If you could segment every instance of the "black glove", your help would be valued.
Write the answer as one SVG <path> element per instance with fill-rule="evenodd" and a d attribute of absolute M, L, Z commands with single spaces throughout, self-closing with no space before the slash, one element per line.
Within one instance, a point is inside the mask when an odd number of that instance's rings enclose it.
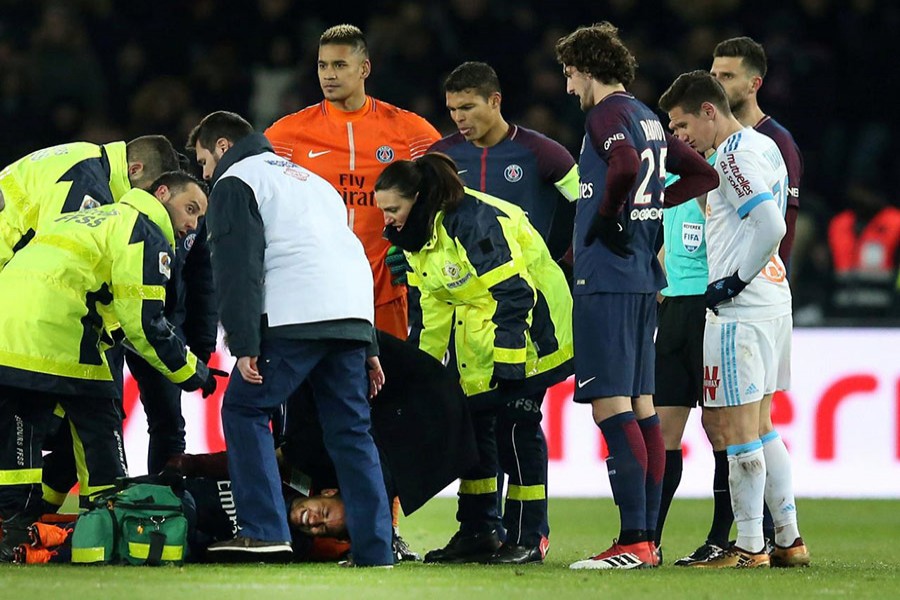
<path fill-rule="evenodd" d="M 196 350 L 191 347 L 191 351 L 196 355 L 199 361 L 205 363 L 203 364 L 208 364 L 211 356 L 212 352 L 207 350 Z"/>
<path fill-rule="evenodd" d="M 492 389 L 495 385 L 498 391 L 506 393 L 510 393 L 515 391 L 523 386 L 525 379 L 509 379 L 493 374 L 489 384 Z"/>
<path fill-rule="evenodd" d="M 623 258 L 626 258 L 635 253 L 630 248 L 631 236 L 624 228 L 617 218 L 597 214 L 594 218 L 588 231 L 585 237 L 585 246 L 590 246 L 595 240 L 599 238 L 607 248 L 615 254 Z"/>
<path fill-rule="evenodd" d="M 736 271 L 734 274 L 728 277 L 722 278 L 709 284 L 705 293 L 705 303 L 707 308 L 713 311 L 714 314 L 718 315 L 717 305 L 738 295 L 748 284 L 739 278 Z"/>
<path fill-rule="evenodd" d="M 408 263 L 404 253 L 398 246 L 391 246 L 389 249 L 385 259 L 385 263 L 391 274 L 391 283 L 395 286 L 403 285 L 407 284 L 407 275 Z"/>
<path fill-rule="evenodd" d="M 215 392 L 217 385 L 216 377 L 226 377 L 230 376 L 227 372 L 213 368 L 208 368 L 208 373 L 207 378 L 200 388 L 202 392 L 202 397 L 207 398 Z"/>

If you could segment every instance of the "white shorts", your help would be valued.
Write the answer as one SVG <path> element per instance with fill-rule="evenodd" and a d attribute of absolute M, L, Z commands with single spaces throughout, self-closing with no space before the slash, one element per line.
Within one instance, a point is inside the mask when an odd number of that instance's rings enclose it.
<path fill-rule="evenodd" d="M 712 323 L 708 317 L 704 334 L 704 406 L 715 407 L 736 406 L 760 401 L 764 395 L 788 389 L 790 385 L 790 369 L 792 316 L 786 315 L 772 320 L 752 322 L 721 322 L 714 318 Z"/>

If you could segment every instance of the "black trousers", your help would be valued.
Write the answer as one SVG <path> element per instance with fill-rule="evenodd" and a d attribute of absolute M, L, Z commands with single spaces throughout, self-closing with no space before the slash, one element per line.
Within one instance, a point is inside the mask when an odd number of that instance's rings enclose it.
<path fill-rule="evenodd" d="M 127 469 L 125 459 L 122 430 L 122 417 L 118 399 L 74 396 L 0 386 L 0 515 L 8 516 L 20 512 L 40 512 L 42 493 L 43 445 L 58 422 L 54 415 L 54 411 L 59 405 L 68 417 L 82 497 L 89 496 L 115 484 L 115 479 L 126 475 Z"/>
<path fill-rule="evenodd" d="M 149 443 L 147 472 L 151 474 L 159 473 L 171 457 L 183 453 L 186 447 L 185 436 L 185 422 L 181 409 L 181 400 L 182 390 L 154 368 L 140 356 L 130 351 L 125 351 L 125 361 L 138 386 L 148 425 Z"/>
<path fill-rule="evenodd" d="M 53 422 L 44 443 L 43 470 L 42 478 L 43 486 L 43 498 L 50 504 L 57 507 L 61 506 L 65 500 L 68 492 L 77 481 L 77 470 L 70 422 L 64 414 L 55 414 Z"/>
<path fill-rule="evenodd" d="M 459 494 L 457 517 L 462 531 L 476 532 L 497 528 L 501 522 L 506 531 L 507 544 L 534 546 L 541 544 L 541 537 L 549 537 L 547 505 L 547 447 L 541 424 L 542 414 L 540 410 L 545 391 L 527 397 L 510 401 L 504 406 L 472 415 L 480 459 L 479 464 L 462 477 Z M 506 473 L 509 482 L 502 520 L 498 510 L 500 491 L 497 484 L 497 471 Z"/>

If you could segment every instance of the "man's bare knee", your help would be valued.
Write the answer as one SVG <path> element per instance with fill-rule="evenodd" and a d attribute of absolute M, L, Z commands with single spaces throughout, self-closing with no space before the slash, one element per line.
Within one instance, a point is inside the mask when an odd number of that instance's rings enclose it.
<path fill-rule="evenodd" d="M 724 408 L 708 408 L 704 407 L 702 410 L 701 422 L 714 451 L 720 451 L 726 449 L 725 425 L 723 420 L 724 414 Z"/>
<path fill-rule="evenodd" d="M 676 450 L 680 448 L 685 426 L 690 414 L 690 409 L 686 407 L 663 406 L 656 409 L 660 419 L 662 434 L 666 450 Z"/>

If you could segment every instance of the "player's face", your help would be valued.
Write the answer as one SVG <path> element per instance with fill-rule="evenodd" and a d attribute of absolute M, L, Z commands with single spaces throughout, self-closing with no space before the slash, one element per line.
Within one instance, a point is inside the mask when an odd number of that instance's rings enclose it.
<path fill-rule="evenodd" d="M 319 47 L 318 60 L 318 74 L 320 85 L 324 96 L 328 101 L 341 103 L 355 96 L 365 95 L 364 83 L 370 72 L 370 63 L 363 53 L 355 51 L 352 45 L 338 44 L 327 44 Z"/>
<path fill-rule="evenodd" d="M 326 490 L 322 495 L 296 499 L 292 502 L 289 514 L 289 523 L 292 528 L 314 537 L 329 537 L 343 539 L 347 538 L 344 503 L 334 490 Z"/>
<path fill-rule="evenodd" d="M 182 190 L 174 191 L 166 185 L 160 185 L 154 193 L 163 203 L 166 208 L 172 222 L 177 238 L 184 238 L 192 231 L 196 230 L 199 218 L 205 214 L 207 209 L 207 196 L 196 183 L 189 183 Z"/>
<path fill-rule="evenodd" d="M 415 198 L 410 199 L 401 195 L 394 189 L 383 189 L 375 192 L 375 198 L 376 204 L 383 213 L 385 226 L 391 226 L 400 231 L 404 226 L 415 201 Z"/>
<path fill-rule="evenodd" d="M 564 72 L 566 79 L 566 93 L 578 96 L 580 102 L 580 106 L 583 111 L 588 111 L 596 104 L 594 97 L 592 84 L 593 80 L 588 74 L 580 71 L 574 67 L 568 65 L 564 67 Z"/>
<path fill-rule="evenodd" d="M 483 142 L 487 136 L 500 122 L 500 93 L 494 93 L 485 98 L 475 90 L 468 89 L 463 91 L 446 93 L 446 105 L 450 113 L 451 118 L 464 138 L 480 147 L 486 146 Z"/>
<path fill-rule="evenodd" d="M 219 144 L 211 151 L 203 147 L 198 140 L 195 145 L 196 160 L 201 167 L 203 172 L 203 179 L 207 181 L 211 179 L 217 165 L 224 153 L 223 149 L 219 147 Z"/>
<path fill-rule="evenodd" d="M 723 85 L 732 112 L 740 112 L 757 85 L 758 76 L 754 76 L 744 67 L 742 57 L 714 57 L 710 73 Z"/>
<path fill-rule="evenodd" d="M 679 105 L 667 112 L 670 120 L 669 127 L 673 134 L 699 152 L 704 153 L 712 147 L 715 139 L 715 123 L 706 110 L 702 108 L 698 114 L 686 113 Z M 705 102 L 703 107 L 708 106 Z"/>

